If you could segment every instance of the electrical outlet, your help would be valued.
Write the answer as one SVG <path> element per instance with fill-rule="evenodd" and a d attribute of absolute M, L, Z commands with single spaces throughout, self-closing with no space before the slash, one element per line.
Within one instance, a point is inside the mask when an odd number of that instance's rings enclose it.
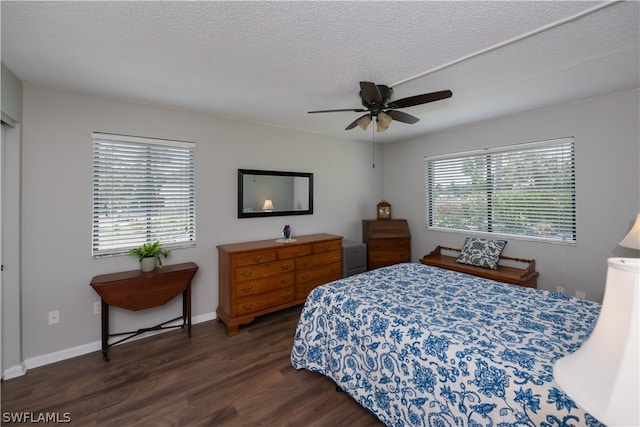
<path fill-rule="evenodd" d="M 101 302 L 94 302 L 94 314 L 96 315 L 101 314 Z"/>
<path fill-rule="evenodd" d="M 557 286 L 556 290 L 558 293 L 565 294 L 565 288 L 560 286 Z"/>
<path fill-rule="evenodd" d="M 578 298 L 582 299 L 586 299 L 586 293 L 582 291 L 576 291 L 575 293 L 575 297 Z"/>
<path fill-rule="evenodd" d="M 49 325 L 51 325 L 58 324 L 60 321 L 59 312 L 60 311 L 56 310 L 48 313 L 48 321 Z"/>

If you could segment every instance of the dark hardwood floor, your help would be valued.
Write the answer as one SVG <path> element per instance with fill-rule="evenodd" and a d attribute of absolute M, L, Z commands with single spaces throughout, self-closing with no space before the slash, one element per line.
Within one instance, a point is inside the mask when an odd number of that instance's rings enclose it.
<path fill-rule="evenodd" d="M 186 331 L 176 330 L 110 348 L 111 362 L 105 363 L 97 352 L 30 370 L 24 376 L 1 382 L 3 425 L 7 414 L 26 412 L 34 415 L 57 413 L 62 421 L 65 413 L 70 417 L 70 425 L 88 426 L 375 426 L 383 424 L 346 394 L 336 392 L 334 383 L 324 376 L 304 370 L 296 371 L 290 364 L 290 352 L 301 305 L 259 318 L 248 327 L 242 327 L 237 335 L 228 338 L 223 324 L 213 321 L 194 325 L 192 338 L 188 339 Z"/>

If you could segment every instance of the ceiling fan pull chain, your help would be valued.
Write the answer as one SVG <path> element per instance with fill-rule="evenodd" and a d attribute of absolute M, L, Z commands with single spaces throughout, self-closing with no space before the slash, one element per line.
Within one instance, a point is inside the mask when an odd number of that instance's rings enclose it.
<path fill-rule="evenodd" d="M 375 168 L 375 133 L 374 126 L 371 126 L 372 132 L 372 168 Z"/>

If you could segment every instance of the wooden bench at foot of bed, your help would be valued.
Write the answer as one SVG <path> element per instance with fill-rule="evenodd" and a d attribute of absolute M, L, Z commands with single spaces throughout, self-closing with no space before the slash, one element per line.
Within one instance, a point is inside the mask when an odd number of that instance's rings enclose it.
<path fill-rule="evenodd" d="M 487 268 L 457 263 L 455 258 L 458 256 L 443 255 L 441 251 L 455 252 L 460 253 L 460 249 L 441 246 L 437 246 L 432 252 L 426 255 L 419 260 L 423 264 L 448 269 L 501 282 L 532 288 L 537 288 L 537 278 L 539 274 L 535 269 L 535 260 L 531 260 L 504 256 L 500 256 L 499 267 L 495 270 Z M 500 263 L 507 260 L 511 264 L 521 264 L 524 268 L 513 267 L 500 264 Z"/>

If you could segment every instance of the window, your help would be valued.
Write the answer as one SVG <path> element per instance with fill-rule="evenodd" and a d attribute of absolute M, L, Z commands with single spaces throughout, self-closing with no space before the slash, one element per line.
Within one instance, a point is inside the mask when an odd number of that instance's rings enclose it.
<path fill-rule="evenodd" d="M 499 234 L 573 244 L 576 239 L 575 190 L 575 158 L 573 137 L 458 154 L 425 157 L 426 201 L 426 220 L 428 228 Z"/>
<path fill-rule="evenodd" d="M 106 255 L 126 254 L 128 250 L 146 243 L 161 242 L 164 248 L 189 247 L 195 246 L 195 143 L 97 133 L 93 133 L 93 197 L 92 252 L 94 257 Z"/>

